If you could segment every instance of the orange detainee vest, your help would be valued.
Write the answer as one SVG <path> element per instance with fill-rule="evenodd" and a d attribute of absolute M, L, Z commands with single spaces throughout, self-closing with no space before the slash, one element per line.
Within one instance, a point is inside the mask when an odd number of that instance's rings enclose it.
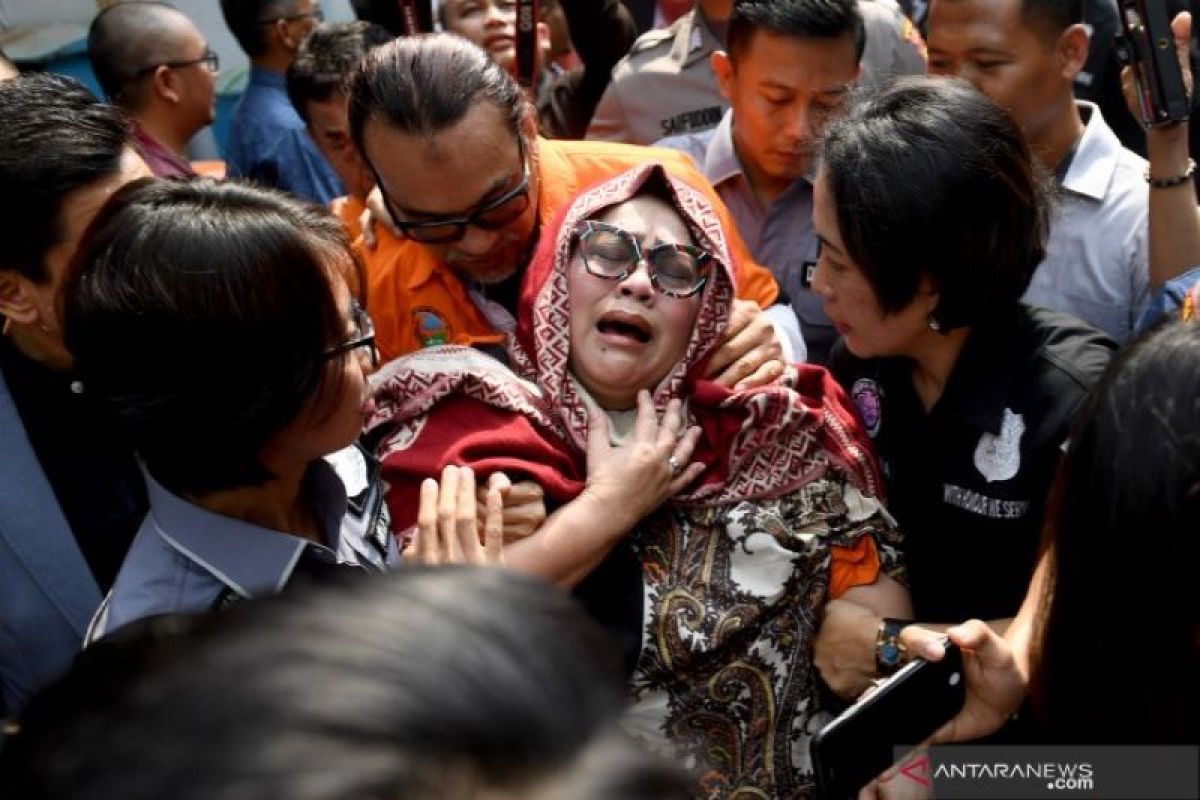
<path fill-rule="evenodd" d="M 426 347 L 440 344 L 497 345 L 505 343 L 505 334 L 496 331 L 468 295 L 465 285 L 419 243 L 393 236 L 378 225 L 378 244 L 374 252 L 361 247 L 368 283 L 367 306 L 376 327 L 377 345 L 384 361 Z M 711 201 L 729 237 L 739 298 L 751 300 L 766 308 L 774 303 L 780 291 L 771 272 L 753 261 L 722 201 L 688 156 L 675 150 L 593 141 L 538 140 L 537 170 L 540 189 L 539 222 L 545 227 L 582 189 L 649 161 L 659 162 L 671 173 L 704 193 Z"/>

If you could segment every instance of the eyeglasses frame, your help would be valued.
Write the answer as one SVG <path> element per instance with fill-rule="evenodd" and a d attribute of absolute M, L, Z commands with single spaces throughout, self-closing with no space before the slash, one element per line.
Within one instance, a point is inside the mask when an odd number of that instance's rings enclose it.
<path fill-rule="evenodd" d="M 196 65 L 204 64 L 209 71 L 215 74 L 219 71 L 219 56 L 214 50 L 206 47 L 204 54 L 198 58 L 188 60 L 161 62 L 143 67 L 135 73 L 135 77 L 141 77 L 151 73 L 162 67 L 173 69 L 180 69 Z"/>
<path fill-rule="evenodd" d="M 466 234 L 467 227 L 473 225 L 484 230 L 497 230 L 509 224 L 528 209 L 528 197 L 532 172 L 523 134 L 517 134 L 518 151 L 523 170 L 522 178 L 514 188 L 494 199 L 478 204 L 466 214 L 412 222 L 401 220 L 396 212 L 396 206 L 387 192 L 373 166 L 369 164 L 387 210 L 396 228 L 404 235 L 422 244 L 448 244 L 460 241 Z M 511 219 L 496 225 L 478 221 L 480 216 L 496 209 L 524 194 L 527 202 Z M 423 239 L 411 235 L 410 230 L 455 225 L 457 229 L 452 236 Z"/>
<path fill-rule="evenodd" d="M 585 254 L 580 249 L 580 257 L 586 271 L 591 275 L 606 280 L 623 281 L 635 272 L 639 264 L 646 263 L 650 280 L 655 289 L 666 296 L 677 298 L 687 298 L 695 295 L 702 290 L 710 276 L 712 255 L 708 250 L 694 245 L 661 243 L 645 251 L 635 236 L 619 226 L 595 220 L 583 220 L 577 227 L 574 234 L 581 247 L 586 238 L 600 229 L 617 234 L 632 243 L 636 259 L 617 276 L 598 272 L 591 267 Z M 657 267 L 652 259 L 657 251 L 668 249 L 685 252 L 697 258 L 697 269 L 707 269 L 694 287 L 681 292 L 668 289 L 661 284 L 658 278 Z"/>
<path fill-rule="evenodd" d="M 342 343 L 326 349 L 322 353 L 322 359 L 331 360 L 349 352 L 365 347 L 369 347 L 369 355 L 372 368 L 379 367 L 379 354 L 376 344 L 376 333 L 373 321 L 368 313 L 356 299 L 351 302 L 351 316 L 358 330 L 359 336 Z"/>

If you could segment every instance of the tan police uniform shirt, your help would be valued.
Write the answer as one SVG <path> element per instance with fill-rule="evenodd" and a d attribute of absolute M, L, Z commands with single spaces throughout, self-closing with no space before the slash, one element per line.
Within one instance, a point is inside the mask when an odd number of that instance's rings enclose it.
<path fill-rule="evenodd" d="M 665 29 L 649 31 L 638 38 L 628 54 L 613 70 L 612 81 L 595 111 L 586 138 L 649 145 L 665 137 L 715 128 L 730 104 L 720 93 L 711 62 L 711 54 L 723 47 L 699 10 L 693 10 Z M 926 58 L 924 41 L 894 0 L 858 0 L 867 33 L 859 85 L 870 85 L 891 76 L 924 73 Z"/>

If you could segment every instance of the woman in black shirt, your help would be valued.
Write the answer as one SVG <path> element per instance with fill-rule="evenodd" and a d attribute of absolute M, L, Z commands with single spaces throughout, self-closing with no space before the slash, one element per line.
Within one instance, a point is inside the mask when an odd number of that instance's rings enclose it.
<path fill-rule="evenodd" d="M 829 131 L 814 194 L 814 225 L 822 247 L 813 283 L 841 337 L 830 368 L 851 395 L 877 447 L 887 473 L 889 507 L 902 528 L 915 614 L 924 624 L 949 623 L 973 616 L 993 621 L 1001 630 L 1018 609 L 1034 565 L 1047 492 L 1076 410 L 1111 356 L 1111 342 L 1074 318 L 1019 301 L 1044 251 L 1048 215 L 1043 186 L 1021 133 L 1008 115 L 965 84 L 941 79 L 908 79 L 855 107 Z M 827 681 L 842 695 L 858 694 L 872 674 L 894 668 L 903 621 L 883 621 L 866 610 L 841 603 L 830 608 L 817 655 Z"/>

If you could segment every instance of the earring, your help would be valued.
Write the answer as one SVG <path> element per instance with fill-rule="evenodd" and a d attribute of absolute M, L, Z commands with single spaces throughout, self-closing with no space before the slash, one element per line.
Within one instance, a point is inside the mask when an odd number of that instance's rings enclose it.
<path fill-rule="evenodd" d="M 941 324 L 932 313 L 927 316 L 927 325 L 929 329 L 935 332 L 940 332 L 942 328 Z"/>

